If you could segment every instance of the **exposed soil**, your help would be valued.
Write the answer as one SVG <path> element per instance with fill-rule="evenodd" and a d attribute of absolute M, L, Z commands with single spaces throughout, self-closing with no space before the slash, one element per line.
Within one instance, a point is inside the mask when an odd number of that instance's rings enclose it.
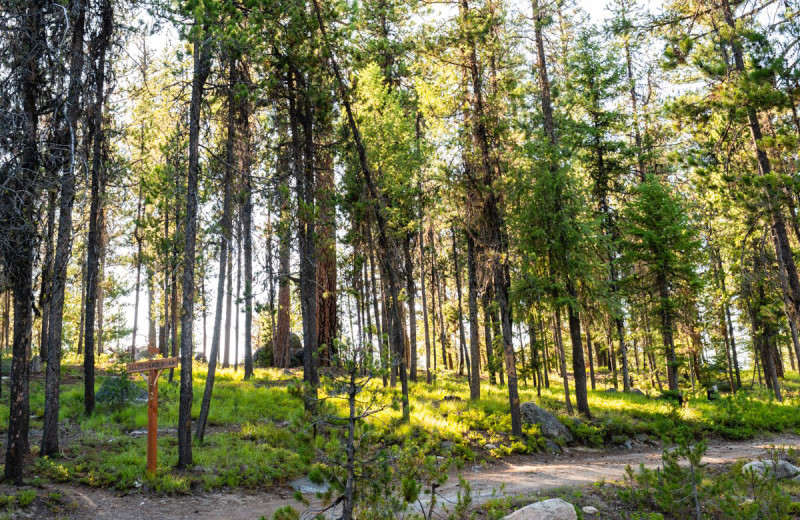
<path fill-rule="evenodd" d="M 185 496 L 167 496 L 145 493 L 120 494 L 107 490 L 67 484 L 47 484 L 38 490 L 38 499 L 28 507 L 14 514 L 15 518 L 50 518 L 134 520 L 167 519 L 256 520 L 263 516 L 269 518 L 277 508 L 289 505 L 301 511 L 304 507 L 293 498 L 293 492 L 287 488 L 258 491 L 211 492 Z M 633 448 L 604 451 L 574 448 L 561 455 L 514 456 L 466 468 L 461 474 L 471 484 L 473 504 L 478 505 L 495 496 L 531 496 L 560 488 L 583 487 L 601 480 L 620 480 L 624 474 L 626 466 L 643 464 L 652 468 L 660 464 L 661 449 L 642 445 Z M 784 434 L 745 441 L 710 441 L 703 462 L 712 465 L 722 465 L 741 459 L 754 459 L 764 456 L 771 446 L 800 448 L 800 435 Z M 454 476 L 438 490 L 441 504 L 455 503 L 459 489 L 458 477 Z M 1 494 L 14 494 L 18 489 L 3 485 L 0 489 Z M 312 508 L 321 508 L 321 503 L 309 495 Z M 310 518 L 314 515 L 309 511 L 303 518 Z"/>

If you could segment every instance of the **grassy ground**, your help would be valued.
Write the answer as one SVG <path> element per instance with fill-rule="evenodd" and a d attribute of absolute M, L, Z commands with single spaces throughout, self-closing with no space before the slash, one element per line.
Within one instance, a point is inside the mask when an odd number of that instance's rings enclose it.
<path fill-rule="evenodd" d="M 62 457 L 50 459 L 32 458 L 28 478 L 82 483 L 126 491 L 146 489 L 169 494 L 227 487 L 269 488 L 310 472 L 336 435 L 328 428 L 315 438 L 310 418 L 305 412 L 296 385 L 302 373 L 258 368 L 252 381 L 242 381 L 242 370 L 218 369 L 206 438 L 193 446 L 195 466 L 186 473 L 172 470 L 177 460 L 177 441 L 174 433 L 178 411 L 178 383 L 163 376 L 159 387 L 159 464 L 156 478 L 145 479 L 145 463 L 147 415 L 145 403 L 134 403 L 119 407 L 100 405 L 93 417 L 83 417 L 83 387 L 79 360 L 67 359 L 64 364 L 61 399 Z M 800 377 L 792 372 L 785 382 L 787 399 L 780 404 L 761 391 L 740 392 L 738 396 L 708 402 L 702 394 L 691 395 L 687 407 L 679 408 L 670 401 L 598 390 L 588 394 L 593 420 L 573 421 L 565 415 L 562 388 L 555 383 L 538 398 L 535 387 L 520 386 L 521 401 L 534 401 L 557 414 L 573 432 L 578 443 L 595 446 L 619 443 L 638 433 L 656 436 L 681 425 L 696 438 L 715 436 L 734 439 L 749 438 L 762 431 L 794 431 L 800 427 L 799 408 Z M 411 421 L 400 424 L 399 389 L 383 389 L 379 379 L 371 381 L 367 393 L 382 410 L 369 418 L 374 438 L 388 445 L 413 444 L 426 454 L 444 451 L 442 441 L 451 441 L 446 450 L 460 460 L 536 451 L 545 444 L 536 427 L 528 427 L 526 440 L 510 438 L 509 406 L 505 388 L 483 384 L 481 401 L 470 403 L 466 379 L 441 374 L 436 385 L 411 384 Z M 44 403 L 43 380 L 37 375 L 31 382 L 31 446 L 34 456 L 38 450 Z M 197 417 L 206 377 L 204 364 L 195 366 L 193 419 Z M 339 399 L 329 399 L 321 407 L 326 414 L 343 414 L 346 403 Z M 8 416 L 8 397 L 5 387 L 0 402 L 0 431 L 6 431 Z M 97 388 L 114 369 L 106 358 L 101 363 Z M 320 395 L 336 397 L 336 392 L 327 386 Z M 488 453 L 483 447 L 489 442 L 497 446 Z"/>

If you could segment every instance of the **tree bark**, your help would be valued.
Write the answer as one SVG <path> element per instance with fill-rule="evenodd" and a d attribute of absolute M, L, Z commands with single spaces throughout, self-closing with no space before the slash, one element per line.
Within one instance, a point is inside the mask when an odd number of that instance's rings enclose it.
<path fill-rule="evenodd" d="M 191 411 L 193 396 L 192 384 L 193 342 L 193 321 L 195 278 L 196 229 L 197 223 L 200 123 L 204 86 L 210 71 L 210 42 L 207 23 L 203 25 L 193 44 L 193 67 L 189 122 L 189 154 L 186 199 L 186 211 L 184 228 L 185 244 L 183 259 L 184 264 L 182 288 L 180 355 L 181 361 L 178 430 L 178 458 L 177 467 L 182 469 L 192 464 L 191 427 Z"/>
<path fill-rule="evenodd" d="M 47 352 L 48 344 L 48 340 L 49 320 L 52 295 L 52 284 L 54 253 L 54 243 L 57 194 L 58 190 L 54 187 L 49 190 L 48 197 L 45 242 L 45 253 L 42 266 L 39 307 L 41 314 L 40 346 L 40 359 L 45 362 L 48 358 Z"/>
<path fill-rule="evenodd" d="M 98 40 L 94 42 L 97 55 L 91 58 L 96 59 L 93 122 L 93 143 L 91 173 L 90 227 L 87 242 L 87 261 L 84 360 L 84 410 L 87 417 L 93 413 L 95 405 L 94 376 L 95 340 L 95 322 L 99 281 L 99 262 L 101 254 L 101 235 L 103 167 L 103 108 L 105 96 L 105 71 L 106 51 L 109 46 L 113 27 L 113 12 L 110 0 L 104 0 L 101 15 L 101 29 Z"/>
<path fill-rule="evenodd" d="M 459 338 L 459 358 L 458 371 L 459 375 L 463 375 L 463 370 L 466 365 L 468 372 L 468 380 L 470 384 L 470 393 L 472 393 L 471 384 L 472 386 L 472 380 L 470 376 L 469 361 L 469 357 L 467 351 L 463 319 L 463 313 L 460 266 L 458 259 L 458 254 L 455 229 L 451 227 L 453 251 L 453 259 L 454 275 L 456 284 L 457 302 L 457 314 Z"/>
<path fill-rule="evenodd" d="M 426 377 L 426 384 L 432 384 L 431 365 L 431 347 L 429 326 L 428 319 L 428 307 L 426 291 L 425 274 L 424 236 L 423 229 L 422 218 L 420 215 L 420 228 L 418 232 L 419 250 L 420 282 L 422 302 L 423 320 L 425 339 L 425 355 Z M 412 370 L 412 380 L 416 381 L 415 366 Z M 412 353 L 412 359 L 416 358 Z"/>
<path fill-rule="evenodd" d="M 411 237 L 408 233 L 403 243 L 403 250 L 405 262 L 406 288 L 407 296 L 409 327 L 409 375 L 411 381 L 417 382 L 417 340 L 416 317 L 416 290 L 413 273 L 413 263 L 410 244 Z"/>
<path fill-rule="evenodd" d="M 480 399 L 480 351 L 478 325 L 477 284 L 477 273 L 475 244 L 471 234 L 467 231 L 467 260 L 468 282 L 468 305 L 470 332 L 471 369 L 470 376 L 470 399 L 476 401 Z"/>
<path fill-rule="evenodd" d="M 60 142 L 69 149 L 68 165 L 62 165 L 58 232 L 53 269 L 52 289 L 50 307 L 47 359 L 45 378 L 45 405 L 43 430 L 39 456 L 56 456 L 59 452 L 58 421 L 60 406 L 60 380 L 61 370 L 63 313 L 67 270 L 71 252 L 72 232 L 72 210 L 75 194 L 75 180 L 76 150 L 75 141 L 78 122 L 82 108 L 80 101 L 81 78 L 84 61 L 84 41 L 86 10 L 85 0 L 75 0 L 70 3 L 70 21 L 72 28 L 70 47 L 69 82 L 65 110 L 65 125 L 60 136 Z M 6 327 L 5 337 L 7 341 L 8 332 Z M 4 321 L 7 328 L 8 315 Z"/>

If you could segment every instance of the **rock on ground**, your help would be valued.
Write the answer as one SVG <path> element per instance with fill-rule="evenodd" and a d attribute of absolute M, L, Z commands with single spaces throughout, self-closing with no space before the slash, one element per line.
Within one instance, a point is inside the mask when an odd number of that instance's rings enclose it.
<path fill-rule="evenodd" d="M 560 422 L 556 416 L 538 406 L 532 402 L 525 402 L 520 407 L 523 422 L 530 424 L 538 424 L 541 428 L 542 434 L 549 439 L 556 439 L 565 442 L 571 442 L 573 438 L 569 430 Z"/>
<path fill-rule="evenodd" d="M 746 464 L 742 468 L 743 474 L 752 473 L 757 476 L 762 478 L 773 473 L 777 479 L 782 479 L 794 477 L 800 474 L 800 468 L 797 467 L 786 461 L 782 460 L 775 462 L 771 460 L 765 461 L 752 461 Z"/>
<path fill-rule="evenodd" d="M 504 520 L 577 520 L 577 514 L 573 505 L 561 499 L 550 499 L 531 504 L 504 517 Z"/>
<path fill-rule="evenodd" d="M 585 506 L 581 508 L 583 512 L 584 513 L 588 515 L 593 515 L 599 512 L 598 508 L 597 508 L 593 506 Z"/>

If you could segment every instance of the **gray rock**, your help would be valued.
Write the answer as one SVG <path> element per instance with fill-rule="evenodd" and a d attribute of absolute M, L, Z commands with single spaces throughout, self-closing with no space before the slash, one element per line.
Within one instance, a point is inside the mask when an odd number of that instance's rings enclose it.
<path fill-rule="evenodd" d="M 290 482 L 290 485 L 294 490 L 304 494 L 310 494 L 325 493 L 329 490 L 330 486 L 327 482 L 323 482 L 320 484 L 313 483 L 308 477 L 303 477 Z"/>
<path fill-rule="evenodd" d="M 544 449 L 546 453 L 553 454 L 561 454 L 563 451 L 561 447 L 556 443 L 549 439 L 545 439 L 545 445 Z"/>
<path fill-rule="evenodd" d="M 650 437 L 646 434 L 642 433 L 639 433 L 634 435 L 634 439 L 636 442 L 643 443 L 648 441 Z"/>
<path fill-rule="evenodd" d="M 484 445 L 484 449 L 489 450 L 497 449 L 497 447 L 496 445 L 491 443 L 488 443 Z"/>
<path fill-rule="evenodd" d="M 629 393 L 643 396 L 647 396 L 646 395 L 643 391 L 639 389 L 634 388 L 629 391 L 631 392 Z"/>
<path fill-rule="evenodd" d="M 577 514 L 573 505 L 561 499 L 550 499 L 531 504 L 504 517 L 504 520 L 577 520 Z"/>
<path fill-rule="evenodd" d="M 756 476 L 761 478 L 774 475 L 778 479 L 783 479 L 795 477 L 800 475 L 800 468 L 799 468 L 784 460 L 780 460 L 776 462 L 770 460 L 766 461 L 752 461 L 746 464 L 742 468 L 743 474 L 751 473 Z"/>
<path fill-rule="evenodd" d="M 593 515 L 599 512 L 598 508 L 597 508 L 593 506 L 585 506 L 581 508 L 584 514 Z"/>
<path fill-rule="evenodd" d="M 563 442 L 571 442 L 573 438 L 569 430 L 560 422 L 556 416 L 531 402 L 525 402 L 520 407 L 523 422 L 529 424 L 536 424 L 540 425 L 542 433 L 545 437 Z"/>
<path fill-rule="evenodd" d="M 619 391 L 615 388 L 607 388 L 609 389 L 605 389 L 604 392 L 609 393 L 616 393 Z"/>

